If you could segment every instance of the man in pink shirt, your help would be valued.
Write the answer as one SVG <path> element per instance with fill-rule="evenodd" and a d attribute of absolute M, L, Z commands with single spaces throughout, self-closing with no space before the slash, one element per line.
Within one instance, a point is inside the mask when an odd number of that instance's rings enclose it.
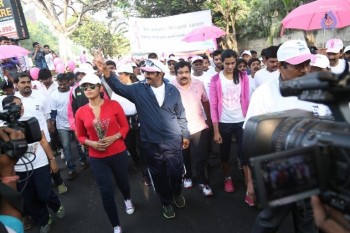
<path fill-rule="evenodd" d="M 184 182 L 184 188 L 192 188 L 192 174 L 191 163 L 194 168 L 193 175 L 198 181 L 200 190 L 201 190 L 204 196 L 212 196 L 213 194 L 212 189 L 208 186 L 209 181 L 206 175 L 208 153 L 207 149 L 208 137 L 208 127 L 203 112 L 203 108 L 208 120 L 211 119 L 210 114 L 210 109 L 208 97 L 205 90 L 203 82 L 196 79 L 191 79 L 191 64 L 188 62 L 182 61 L 175 64 L 175 71 L 176 79 L 171 82 L 179 90 L 185 111 L 186 116 L 188 123 L 188 128 L 190 132 L 190 145 L 187 149 L 183 150 L 183 155 L 186 172 Z"/>

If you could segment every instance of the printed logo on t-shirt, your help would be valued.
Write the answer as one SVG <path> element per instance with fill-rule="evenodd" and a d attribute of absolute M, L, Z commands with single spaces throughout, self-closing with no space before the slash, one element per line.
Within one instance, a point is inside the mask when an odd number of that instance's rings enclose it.
<path fill-rule="evenodd" d="M 40 105 L 35 105 L 36 110 L 40 110 Z"/>

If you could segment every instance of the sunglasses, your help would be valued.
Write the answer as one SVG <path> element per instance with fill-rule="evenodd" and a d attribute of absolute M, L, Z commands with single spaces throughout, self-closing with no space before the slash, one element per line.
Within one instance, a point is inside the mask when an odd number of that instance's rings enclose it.
<path fill-rule="evenodd" d="M 94 84 L 89 84 L 87 85 L 80 86 L 82 87 L 80 88 L 84 91 L 86 91 L 90 88 L 92 90 L 93 90 L 100 85 Z"/>
<path fill-rule="evenodd" d="M 160 70 L 162 70 L 160 67 L 155 64 L 153 64 L 155 63 L 150 60 L 146 60 L 145 63 L 146 66 L 152 67 L 156 67 Z"/>

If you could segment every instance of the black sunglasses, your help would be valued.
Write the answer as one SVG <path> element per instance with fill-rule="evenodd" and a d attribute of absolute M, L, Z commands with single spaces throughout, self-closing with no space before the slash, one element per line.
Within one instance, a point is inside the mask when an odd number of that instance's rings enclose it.
<path fill-rule="evenodd" d="M 88 84 L 86 85 L 82 85 L 81 88 L 83 91 L 87 91 L 90 87 L 91 90 L 93 90 L 98 86 L 100 85 L 94 84 Z"/>

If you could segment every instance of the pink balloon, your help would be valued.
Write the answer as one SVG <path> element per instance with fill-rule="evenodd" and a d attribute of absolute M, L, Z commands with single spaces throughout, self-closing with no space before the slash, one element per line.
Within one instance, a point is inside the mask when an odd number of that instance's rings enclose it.
<path fill-rule="evenodd" d="M 61 64 L 57 64 L 55 69 L 57 73 L 64 73 L 65 69 L 65 68 L 64 64 L 60 63 Z"/>
<path fill-rule="evenodd" d="M 67 62 L 67 68 L 68 68 L 70 72 L 73 72 L 76 66 L 75 62 L 71 60 Z"/>
<path fill-rule="evenodd" d="M 55 66 L 56 66 L 61 63 L 63 63 L 63 62 L 60 58 L 56 57 L 53 61 Z"/>
<path fill-rule="evenodd" d="M 38 78 L 39 73 L 40 69 L 36 67 L 34 67 L 30 69 L 30 74 L 33 79 L 33 80 L 37 80 Z"/>

